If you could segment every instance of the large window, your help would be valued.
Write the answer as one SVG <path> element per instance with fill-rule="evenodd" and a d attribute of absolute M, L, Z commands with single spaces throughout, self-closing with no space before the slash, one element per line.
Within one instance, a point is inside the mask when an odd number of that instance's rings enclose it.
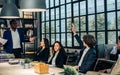
<path fill-rule="evenodd" d="M 97 40 L 97 44 L 114 44 L 116 43 L 116 39 L 120 34 L 120 0 L 46 0 L 47 10 L 48 11 L 42 12 L 42 15 L 41 20 L 42 18 L 41 27 L 41 31 L 42 35 L 41 38 L 47 37 L 50 41 L 50 45 L 52 46 L 52 44 L 56 41 L 60 41 L 63 45 L 65 47 L 70 47 L 74 48 L 79 46 L 77 42 L 72 33 L 71 28 L 71 23 L 73 23 L 74 21 L 76 31 L 80 37 L 81 38 L 86 34 L 90 34 L 94 35 Z"/>

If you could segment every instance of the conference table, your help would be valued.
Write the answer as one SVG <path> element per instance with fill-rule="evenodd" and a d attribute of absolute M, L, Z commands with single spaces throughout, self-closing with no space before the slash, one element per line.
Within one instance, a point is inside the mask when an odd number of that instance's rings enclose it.
<path fill-rule="evenodd" d="M 12 65 L 7 62 L 3 62 L 5 63 L 0 63 L 0 75 L 65 75 L 61 73 L 65 70 L 60 68 L 55 67 L 51 67 L 50 65 L 49 70 L 49 74 L 39 74 L 34 72 L 34 67 L 29 68 L 25 69 L 19 64 L 16 64 Z"/>

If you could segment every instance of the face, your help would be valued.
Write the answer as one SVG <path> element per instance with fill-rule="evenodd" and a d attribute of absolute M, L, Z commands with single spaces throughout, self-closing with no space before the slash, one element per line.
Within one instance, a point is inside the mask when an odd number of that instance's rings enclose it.
<path fill-rule="evenodd" d="M 45 46 L 44 40 L 42 39 L 40 43 L 41 48 L 42 47 Z"/>
<path fill-rule="evenodd" d="M 17 22 L 12 22 L 11 27 L 12 29 L 16 29 L 17 27 Z"/>
<path fill-rule="evenodd" d="M 55 42 L 54 49 L 56 52 L 60 50 L 60 46 L 57 42 L 56 44 Z"/>

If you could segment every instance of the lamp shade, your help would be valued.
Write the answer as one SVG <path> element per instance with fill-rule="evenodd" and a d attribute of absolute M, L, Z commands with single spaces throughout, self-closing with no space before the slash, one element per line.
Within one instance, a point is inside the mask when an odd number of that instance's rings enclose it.
<path fill-rule="evenodd" d="M 0 18 L 9 18 L 7 19 L 12 18 L 19 18 L 19 12 L 16 6 L 13 1 L 14 0 L 5 0 L 7 1 L 3 6 L 1 10 Z"/>
<path fill-rule="evenodd" d="M 46 9 L 46 5 L 45 1 L 47 0 L 20 0 L 20 10 L 22 11 L 35 12 L 39 12 L 47 10 Z"/>

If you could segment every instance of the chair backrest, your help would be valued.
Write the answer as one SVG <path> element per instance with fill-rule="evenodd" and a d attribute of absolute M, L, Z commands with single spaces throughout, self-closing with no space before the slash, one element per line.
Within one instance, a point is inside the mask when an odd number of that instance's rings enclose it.
<path fill-rule="evenodd" d="M 112 75 L 120 75 L 120 59 L 119 57 L 116 63 L 112 69 L 111 72 Z"/>
<path fill-rule="evenodd" d="M 98 44 L 100 45 L 96 45 L 97 54 L 98 56 L 96 57 L 100 58 L 104 58 L 105 57 L 105 53 L 104 44 Z"/>
<path fill-rule="evenodd" d="M 98 58 L 94 68 L 94 71 L 97 71 L 107 69 L 111 69 L 114 65 L 116 62 L 111 60 L 102 59 Z"/>

